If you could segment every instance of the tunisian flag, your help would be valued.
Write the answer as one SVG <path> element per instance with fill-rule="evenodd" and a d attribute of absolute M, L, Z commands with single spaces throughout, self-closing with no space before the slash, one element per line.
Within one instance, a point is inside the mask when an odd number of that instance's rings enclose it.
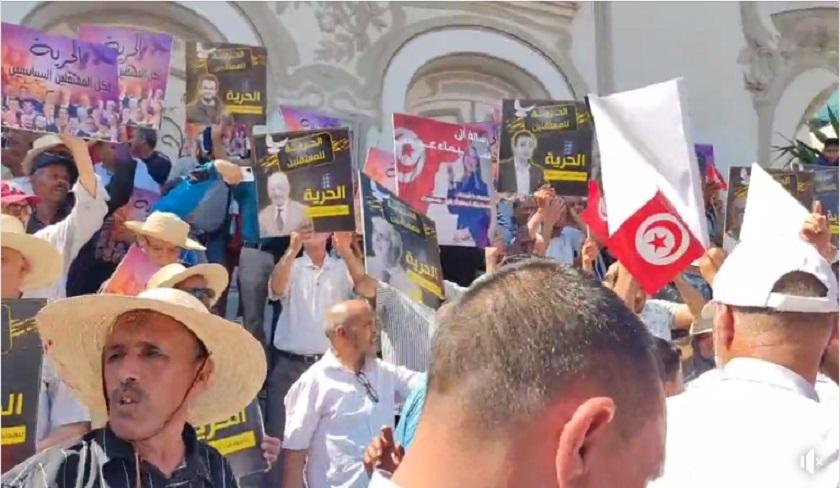
<path fill-rule="evenodd" d="M 585 210 L 581 212 L 580 217 L 587 225 L 590 231 L 601 244 L 607 244 L 609 237 L 609 233 L 605 201 L 602 197 L 598 184 L 595 180 L 590 180 L 588 190 L 587 206 Z"/>
<path fill-rule="evenodd" d="M 596 128 L 601 156 L 601 171 L 609 233 L 607 244 L 613 254 L 631 273 L 642 288 L 649 294 L 654 294 L 705 252 L 708 240 L 702 195 L 702 181 L 689 131 L 681 90 L 681 80 L 677 79 L 639 89 L 603 97 L 590 95 L 589 101 Z"/>
<path fill-rule="evenodd" d="M 397 181 L 397 195 L 420 213 L 426 214 L 430 203 L 446 203 L 446 185 L 435 184 L 441 164 L 449 164 L 460 162 L 468 143 L 463 126 L 405 114 L 393 113 L 394 139 L 394 152 Z"/>

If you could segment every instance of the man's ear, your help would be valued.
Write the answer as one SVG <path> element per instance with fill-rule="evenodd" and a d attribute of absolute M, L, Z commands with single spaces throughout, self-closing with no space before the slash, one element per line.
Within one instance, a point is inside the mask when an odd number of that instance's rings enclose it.
<path fill-rule="evenodd" d="M 208 386 L 213 374 L 215 366 L 212 357 L 206 359 L 202 368 L 198 373 L 196 377 L 196 385 L 199 386 L 200 384 L 202 392 Z"/>
<path fill-rule="evenodd" d="M 719 358 L 724 360 L 727 356 L 727 352 L 731 346 L 735 336 L 733 310 L 730 306 L 722 304 L 717 304 L 713 325 L 714 345 L 716 361 Z M 722 364 L 718 364 L 720 367 Z"/>
<path fill-rule="evenodd" d="M 22 276 L 26 276 L 27 275 L 32 271 L 32 267 L 29 261 L 30 260 L 23 258 Z"/>
<path fill-rule="evenodd" d="M 558 443 L 555 464 L 557 483 L 562 486 L 573 486 L 575 481 L 597 467 L 592 465 L 590 454 L 593 443 L 604 441 L 602 434 L 614 417 L 616 408 L 614 400 L 608 397 L 596 397 L 587 399 L 574 412 L 563 428 Z"/>

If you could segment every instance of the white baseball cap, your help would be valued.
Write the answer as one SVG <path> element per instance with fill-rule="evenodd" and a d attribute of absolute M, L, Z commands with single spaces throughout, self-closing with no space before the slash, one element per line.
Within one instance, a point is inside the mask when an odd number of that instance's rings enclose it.
<path fill-rule="evenodd" d="M 777 238 L 772 240 L 756 239 L 745 240 L 738 244 L 722 265 L 714 280 L 713 287 L 713 300 L 718 303 L 735 306 L 765 308 L 786 312 L 819 313 L 836 313 L 838 309 L 838 284 L 830 265 L 812 245 L 795 238 Z M 797 271 L 812 275 L 828 289 L 825 297 L 804 297 L 772 292 L 773 287 L 786 274 Z"/>

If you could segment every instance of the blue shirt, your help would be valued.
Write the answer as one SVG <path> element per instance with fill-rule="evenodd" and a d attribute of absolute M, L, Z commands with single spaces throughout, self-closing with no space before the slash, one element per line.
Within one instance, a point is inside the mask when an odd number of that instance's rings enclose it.
<path fill-rule="evenodd" d="M 407 451 L 414 439 L 419 422 L 425 400 L 427 389 L 427 374 L 423 373 L 422 380 L 409 394 L 401 412 L 400 419 L 395 431 L 395 441 L 404 447 Z"/>

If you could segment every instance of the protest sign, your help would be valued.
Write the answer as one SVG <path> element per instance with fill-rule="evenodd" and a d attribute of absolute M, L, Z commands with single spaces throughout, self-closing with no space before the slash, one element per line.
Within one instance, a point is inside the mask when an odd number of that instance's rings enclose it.
<path fill-rule="evenodd" d="M 161 124 L 172 49 L 172 35 L 165 33 L 153 33 L 129 28 L 80 24 L 77 31 L 79 39 L 88 42 L 100 44 L 117 50 L 119 71 L 119 122 L 121 126 L 135 125 L 158 129 Z M 122 108 L 129 108 L 128 117 L 122 117 Z"/>
<path fill-rule="evenodd" d="M 264 238 L 288 235 L 302 226 L 308 219 L 313 220 L 315 232 L 355 231 L 353 176 L 349 130 L 345 128 L 270 134 L 254 138 L 256 162 L 255 176 L 258 192 L 260 236 Z"/>
<path fill-rule="evenodd" d="M 814 171 L 814 183 L 815 199 L 821 203 L 823 213 L 827 218 L 831 234 L 832 243 L 836 246 L 838 245 L 838 236 L 840 233 L 840 225 L 838 225 L 838 184 L 838 168 L 822 168 Z"/>
<path fill-rule="evenodd" d="M 813 172 L 809 171 L 796 171 L 794 175 L 796 182 L 796 190 L 795 197 L 802 205 L 804 207 L 810 211 L 813 207 L 815 196 L 815 176 Z"/>
<path fill-rule="evenodd" d="M 80 137 L 116 141 L 121 139 L 118 124 L 119 97 L 117 51 L 112 48 L 63 36 L 48 34 L 31 28 L 3 22 L 2 27 L 2 96 L 5 102 L 2 109 L 2 126 L 40 132 L 65 133 Z"/>
<path fill-rule="evenodd" d="M 103 286 L 102 293 L 115 294 L 131 296 L 135 296 L 144 291 L 149 280 L 154 273 L 158 271 L 160 267 L 152 261 L 138 245 L 133 244 L 128 250 L 125 256 L 109 279 Z"/>
<path fill-rule="evenodd" d="M 364 166 L 363 167 L 363 172 L 381 186 L 383 186 L 393 193 L 396 193 L 396 170 L 394 157 L 393 153 L 373 147 L 370 147 L 368 151 Z"/>
<path fill-rule="evenodd" d="M 413 209 L 405 202 L 363 173 L 359 177 L 362 198 L 366 272 L 371 276 L 398 289 L 417 302 L 436 309 L 444 299 L 440 255 L 434 223 L 428 217 Z"/>
<path fill-rule="evenodd" d="M 145 221 L 152 211 L 156 203 L 161 197 L 160 186 L 152 179 L 144 162 L 138 162 L 135 172 L 134 189 L 128 202 L 105 219 L 95 245 L 95 257 L 100 260 L 118 264 L 125 256 L 136 239 L 135 233 L 124 226 L 126 221 Z M 111 176 L 102 165 L 96 165 L 95 170 L 103 185 L 109 185 Z"/>
<path fill-rule="evenodd" d="M 317 129 L 347 127 L 348 124 L 337 118 L 328 116 L 304 109 L 286 106 L 280 106 L 279 110 L 283 119 L 286 131 L 303 131 Z"/>
<path fill-rule="evenodd" d="M 740 231 L 748 193 L 751 168 L 747 167 L 731 167 L 729 174 L 729 185 L 726 202 L 726 210 L 724 230 L 724 248 L 731 249 L 740 239 Z M 771 177 L 782 185 L 794 198 L 797 194 L 796 175 L 792 172 L 778 171 L 768 171 Z"/>
<path fill-rule="evenodd" d="M 232 416 L 219 422 L 202 426 L 196 428 L 197 440 L 205 442 L 214 448 L 227 459 L 231 466 L 234 476 L 238 479 L 250 474 L 267 471 L 270 467 L 263 455 L 261 445 L 265 435 L 261 410 L 256 399 L 244 409 Z"/>
<path fill-rule="evenodd" d="M 39 397 L 41 381 L 42 355 L 41 343 L 34 317 L 47 301 L 39 299 L 24 299 L 22 300 L 4 300 L 0 308 L 2 312 L 2 447 L 2 472 L 7 471 L 35 453 Z"/>
<path fill-rule="evenodd" d="M 439 244 L 472 247 L 485 247 L 489 245 L 493 219 L 492 210 L 494 194 L 492 180 L 492 168 L 489 135 L 470 130 L 463 125 L 447 123 L 425 118 L 395 113 L 393 117 L 394 124 L 397 183 L 397 195 L 413 208 L 426 215 L 435 222 Z"/>
<path fill-rule="evenodd" d="M 228 157 L 245 158 L 250 156 L 250 134 L 253 126 L 265 124 L 266 118 L 267 75 L 266 60 L 266 48 L 245 45 L 218 43 L 188 43 L 186 47 L 186 100 L 186 134 L 196 139 L 189 145 L 203 148 L 210 139 L 209 126 L 223 124 L 225 129 L 222 137 Z"/>
<path fill-rule="evenodd" d="M 499 165 L 497 188 L 499 192 L 529 195 L 544 184 L 549 183 L 560 196 L 586 196 L 592 166 L 591 162 L 593 131 L 591 117 L 585 103 L 572 101 L 524 100 L 502 101 L 502 122 L 499 145 Z"/>

